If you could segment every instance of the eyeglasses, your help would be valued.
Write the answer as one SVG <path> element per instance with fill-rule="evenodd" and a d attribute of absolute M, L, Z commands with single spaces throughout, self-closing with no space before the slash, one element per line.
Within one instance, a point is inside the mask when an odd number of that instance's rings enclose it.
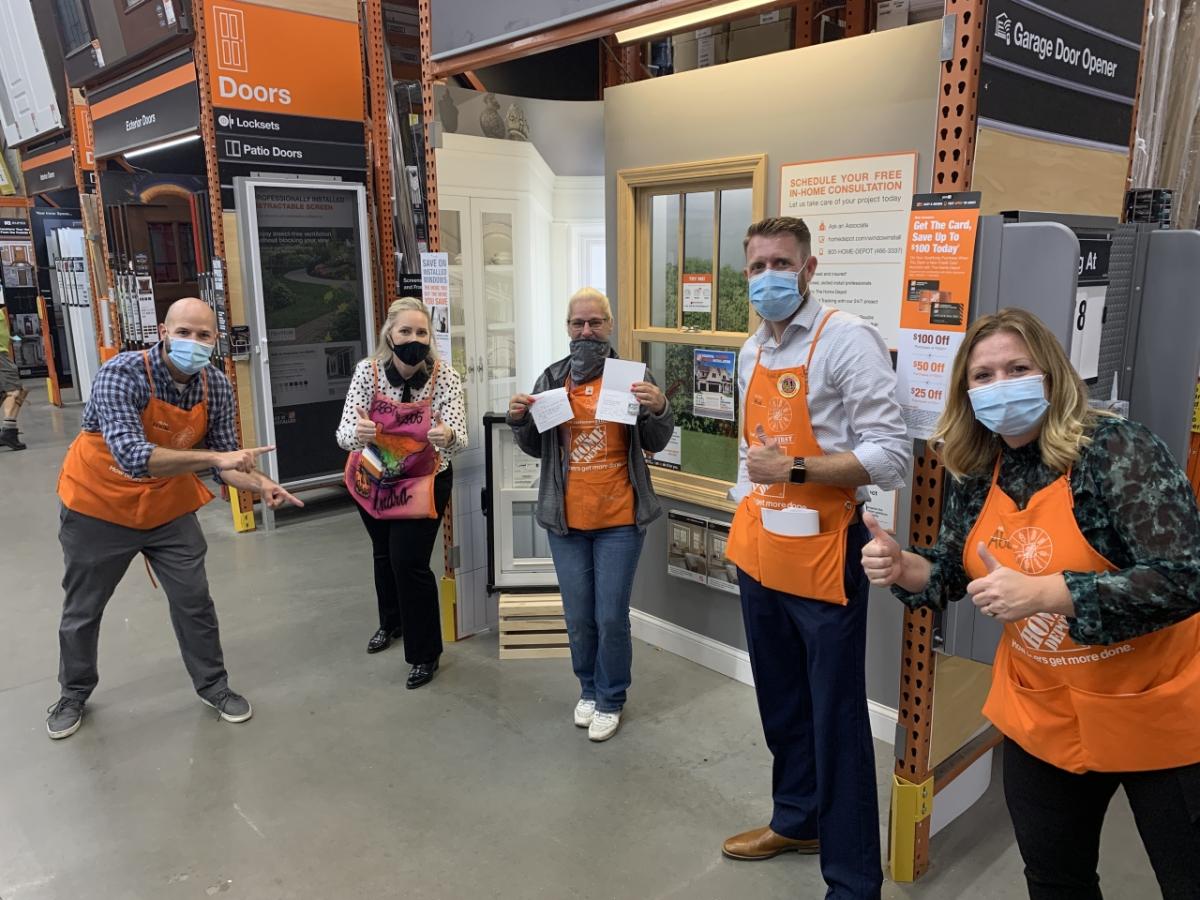
<path fill-rule="evenodd" d="M 593 331 L 600 329 L 610 320 L 607 318 L 595 318 L 586 320 L 580 319 L 573 319 L 568 321 L 568 325 L 571 330 L 577 332 L 582 331 L 586 325 Z"/>

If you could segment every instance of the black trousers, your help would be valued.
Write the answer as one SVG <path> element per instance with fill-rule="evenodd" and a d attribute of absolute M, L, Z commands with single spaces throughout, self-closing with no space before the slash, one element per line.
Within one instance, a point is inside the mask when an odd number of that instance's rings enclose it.
<path fill-rule="evenodd" d="M 1171 769 L 1128 773 L 1070 773 L 1033 756 L 1011 740 L 1004 740 L 1004 791 L 1022 858 L 1031 900 L 1102 900 L 1097 867 L 1102 824 L 1109 802 L 1119 786 L 1124 788 L 1164 900 L 1200 900 L 1200 764 Z"/>
<path fill-rule="evenodd" d="M 452 468 L 435 477 L 434 492 L 438 519 L 413 519 L 381 520 L 372 518 L 359 506 L 359 512 L 371 539 L 380 628 L 395 631 L 402 630 L 406 659 L 409 664 L 429 663 L 437 659 L 442 651 L 438 584 L 430 567 L 431 555 L 441 519 L 450 497 L 453 481 Z"/>

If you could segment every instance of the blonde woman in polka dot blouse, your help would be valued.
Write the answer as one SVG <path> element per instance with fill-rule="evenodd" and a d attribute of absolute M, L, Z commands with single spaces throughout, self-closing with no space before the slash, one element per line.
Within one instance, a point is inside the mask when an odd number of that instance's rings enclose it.
<path fill-rule="evenodd" d="M 467 426 L 462 384 L 459 375 L 447 361 L 435 366 L 437 359 L 428 310 L 419 299 L 402 298 L 392 303 L 380 332 L 376 353 L 358 364 L 348 392 L 336 437 L 340 447 L 348 451 L 361 450 L 374 438 L 377 425 L 365 415 L 376 392 L 394 402 L 419 402 L 431 399 L 435 424 L 429 431 L 429 441 L 441 452 L 441 463 L 433 486 L 438 519 L 375 519 L 357 507 L 371 539 L 380 627 L 368 643 L 368 653 L 380 652 L 403 634 L 406 660 L 412 666 L 406 687 L 417 688 L 432 680 L 442 650 L 437 585 L 429 563 L 440 522 L 452 490 L 451 456 L 467 446 Z"/>

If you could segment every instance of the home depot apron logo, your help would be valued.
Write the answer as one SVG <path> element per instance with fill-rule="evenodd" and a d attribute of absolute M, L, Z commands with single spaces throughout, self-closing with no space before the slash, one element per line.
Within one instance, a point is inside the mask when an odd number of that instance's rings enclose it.
<path fill-rule="evenodd" d="M 1074 645 L 1062 650 L 1062 644 L 1069 636 L 1069 624 L 1066 618 L 1060 614 L 1042 612 L 1034 615 L 1025 620 L 1020 635 L 1023 642 L 1031 649 L 1050 653 L 1067 652 L 1075 652 L 1089 649 L 1088 645 Z"/>
<path fill-rule="evenodd" d="M 1023 573 L 1029 575 L 1038 575 L 1046 570 L 1053 556 L 1054 546 L 1050 535 L 1042 528 L 1035 526 L 1022 527 L 1009 536 L 1005 534 L 1004 525 L 999 525 L 988 540 L 988 547 L 998 547 L 1011 550 L 1018 566 Z"/>
<path fill-rule="evenodd" d="M 775 397 L 770 400 L 768 411 L 768 427 L 772 433 L 778 434 L 786 430 L 791 426 L 792 420 L 791 404 L 785 399 L 781 397 Z"/>
<path fill-rule="evenodd" d="M 199 437 L 195 429 L 189 426 L 186 426 L 173 435 L 171 439 L 171 446 L 176 449 L 189 449 L 197 444 Z"/>
<path fill-rule="evenodd" d="M 607 434 L 605 426 L 601 423 L 589 428 L 572 428 L 573 435 L 570 462 L 574 465 L 584 465 L 593 463 L 605 456 L 607 451 Z"/>

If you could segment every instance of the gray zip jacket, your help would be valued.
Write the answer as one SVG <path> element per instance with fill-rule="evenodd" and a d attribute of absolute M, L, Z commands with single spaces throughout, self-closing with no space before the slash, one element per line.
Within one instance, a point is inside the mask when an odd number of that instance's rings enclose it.
<path fill-rule="evenodd" d="M 521 420 L 506 419 L 521 450 L 531 456 L 542 460 L 536 520 L 547 530 L 560 535 L 568 534 L 565 511 L 565 469 L 558 428 L 539 434 L 531 414 L 527 413 Z M 662 509 L 652 487 L 644 452 L 657 453 L 667 446 L 673 434 L 674 422 L 673 412 L 669 401 L 662 415 L 653 415 L 644 406 L 640 409 L 636 426 L 628 426 L 630 434 L 628 468 L 635 495 L 635 523 L 640 531 L 661 515 Z M 537 380 L 533 394 L 564 386 L 570 370 L 570 356 L 551 364 Z M 648 371 L 645 380 L 654 381 Z M 610 351 L 610 357 L 617 357 L 616 351 Z"/>

